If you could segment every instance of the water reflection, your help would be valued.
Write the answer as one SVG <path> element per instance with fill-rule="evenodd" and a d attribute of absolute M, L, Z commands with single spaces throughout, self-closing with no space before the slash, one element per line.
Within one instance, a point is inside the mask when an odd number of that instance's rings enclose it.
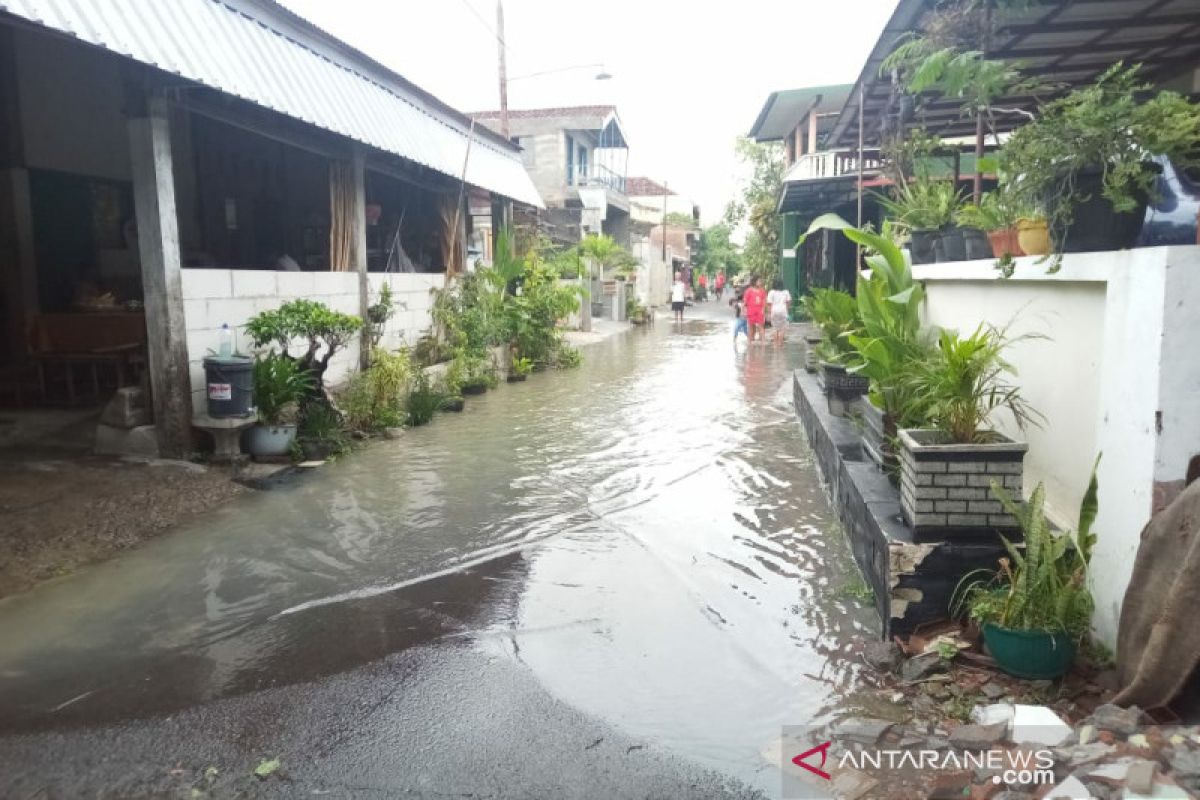
<path fill-rule="evenodd" d="M 790 371 L 801 363 L 796 347 L 730 352 L 728 319 L 715 317 L 641 330 L 589 347 L 582 370 L 541 375 L 469 403 L 465 412 L 382 443 L 274 491 L 242 498 L 201 521 L 64 581 L 0 602 L 0 725 L 18 728 L 146 713 L 342 670 L 414 644 L 452 638 L 522 662 L 554 695 L 627 731 L 744 778 L 770 782 L 760 751 L 781 725 L 821 718 L 855 673 L 840 653 L 850 635 L 871 625 L 869 612 L 852 608 L 836 596 L 848 559 L 790 406 Z"/>

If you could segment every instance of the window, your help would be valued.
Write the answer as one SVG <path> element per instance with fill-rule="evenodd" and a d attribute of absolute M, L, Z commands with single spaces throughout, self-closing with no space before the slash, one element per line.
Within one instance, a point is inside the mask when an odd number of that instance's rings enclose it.
<path fill-rule="evenodd" d="M 588 178 L 589 173 L 588 154 L 588 150 L 582 145 L 578 147 L 577 169 L 581 183 Z"/>
<path fill-rule="evenodd" d="M 573 138 L 569 135 L 565 135 L 566 145 L 566 167 L 567 185 L 574 185 L 575 181 L 574 162 L 575 145 Z"/>

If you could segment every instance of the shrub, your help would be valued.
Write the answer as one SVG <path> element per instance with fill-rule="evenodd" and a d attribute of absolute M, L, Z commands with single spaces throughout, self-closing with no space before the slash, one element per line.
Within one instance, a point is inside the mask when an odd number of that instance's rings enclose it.
<path fill-rule="evenodd" d="M 410 378 L 414 371 L 407 351 L 392 353 L 378 348 L 372 355 L 371 367 L 354 375 L 341 398 L 342 406 L 348 423 L 352 429 L 367 432 L 386 427 L 395 427 L 397 417 L 403 419 L 401 412 Z"/>
<path fill-rule="evenodd" d="M 405 404 L 407 423 L 414 426 L 423 425 L 431 421 L 446 399 L 446 395 L 431 384 L 428 377 L 423 370 L 416 370 L 413 374 Z"/>
<path fill-rule="evenodd" d="M 272 352 L 256 359 L 253 375 L 253 386 L 255 402 L 259 420 L 268 425 L 280 425 L 295 413 L 295 408 L 311 390 L 314 383 L 312 376 L 301 368 L 296 361 Z"/>

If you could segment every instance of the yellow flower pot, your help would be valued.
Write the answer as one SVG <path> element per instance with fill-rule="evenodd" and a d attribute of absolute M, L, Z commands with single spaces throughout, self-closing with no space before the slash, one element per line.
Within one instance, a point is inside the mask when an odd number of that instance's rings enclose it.
<path fill-rule="evenodd" d="M 1050 240 L 1046 221 L 1041 219 L 1028 219 L 1022 218 L 1017 222 L 1018 240 L 1021 250 L 1028 255 L 1048 255 L 1050 251 Z"/>

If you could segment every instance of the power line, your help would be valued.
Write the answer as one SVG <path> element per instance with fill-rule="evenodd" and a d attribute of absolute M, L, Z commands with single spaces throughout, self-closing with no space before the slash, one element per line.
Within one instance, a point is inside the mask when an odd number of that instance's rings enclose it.
<path fill-rule="evenodd" d="M 462 4 L 466 7 L 479 23 L 503 46 L 507 49 L 507 44 L 501 36 L 497 32 L 468 0 L 461 0 Z"/>

